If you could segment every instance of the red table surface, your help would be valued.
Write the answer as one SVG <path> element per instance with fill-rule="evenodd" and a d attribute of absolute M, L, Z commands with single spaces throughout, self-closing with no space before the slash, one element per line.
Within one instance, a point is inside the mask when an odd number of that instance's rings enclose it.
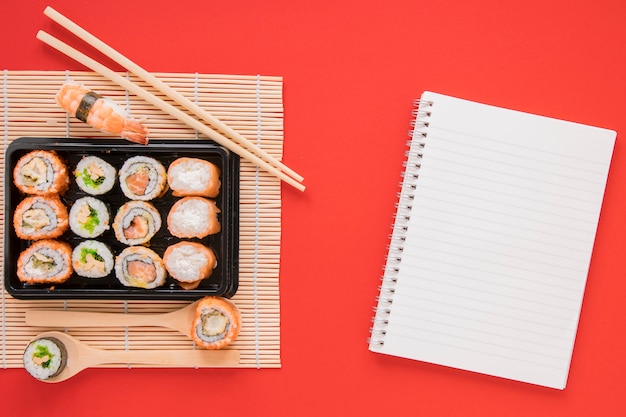
<path fill-rule="evenodd" d="M 559 416 L 623 415 L 625 403 L 626 231 L 626 155 L 619 136 L 626 127 L 626 3 L 620 0 L 434 1 L 204 1 L 181 0 L 169 2 L 110 0 L 104 3 L 59 0 L 49 4 L 150 71 L 277 75 L 284 76 L 285 133 L 284 162 L 304 176 L 307 189 L 304 194 L 284 184 L 281 272 L 281 369 L 210 370 L 92 369 L 62 384 L 42 384 L 19 369 L 0 370 L 0 414 L 8 416 L 59 415 L 82 416 L 202 414 L 276 416 L 332 415 Z M 367 339 L 390 231 L 413 100 L 425 89 L 482 102 L 613 129 L 618 135 L 591 266 L 567 388 L 561 391 L 368 352 Z M 85 69 L 35 38 L 39 28 L 78 45 L 74 38 L 43 15 L 47 1 L 4 1 L 0 9 L 0 68 L 12 70 Z"/>

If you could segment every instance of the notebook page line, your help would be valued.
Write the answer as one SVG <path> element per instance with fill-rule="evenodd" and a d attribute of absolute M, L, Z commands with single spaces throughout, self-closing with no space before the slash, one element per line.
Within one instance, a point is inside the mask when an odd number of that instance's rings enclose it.
<path fill-rule="evenodd" d="M 570 275 L 562 275 L 546 272 L 545 269 L 535 269 L 512 264 L 507 262 L 501 262 L 492 260 L 464 254 L 449 250 L 433 248 L 433 245 L 411 243 L 405 245 L 405 249 L 408 247 L 422 250 L 422 253 L 427 252 L 434 252 L 442 255 L 446 255 L 447 260 L 451 255 L 466 260 L 474 260 L 484 264 L 488 264 L 496 267 L 500 266 L 509 269 L 513 269 L 529 273 L 533 273 L 552 278 L 578 283 L 582 280 Z M 403 263 L 412 263 L 417 265 L 421 257 L 418 255 L 409 254 L 408 252 L 403 255 Z M 571 272 L 575 272 L 579 274 L 587 272 L 574 268 L 556 268 L 559 269 L 566 269 Z M 466 250 L 474 248 L 467 246 L 463 248 Z M 543 266 L 552 266 L 548 263 L 544 263 Z M 528 259 L 521 259 L 522 261 L 528 261 Z M 429 239 L 429 243 L 434 243 Z M 437 241 L 439 244 L 441 241 Z M 415 252 L 420 253 L 420 251 Z"/>
<path fill-rule="evenodd" d="M 562 199 L 573 200 L 576 202 L 585 202 L 592 206 L 596 204 L 598 198 L 602 198 L 603 193 L 594 192 L 574 187 L 546 181 L 538 182 L 536 187 L 518 185 L 502 180 L 497 180 L 492 176 L 496 174 L 502 178 L 510 175 L 508 173 L 456 162 L 453 162 L 456 168 L 462 168 L 462 166 L 471 167 L 476 170 L 485 171 L 491 176 L 482 176 L 475 172 L 473 175 L 461 170 L 457 171 L 444 168 L 440 165 L 436 167 L 429 167 L 430 170 L 448 174 L 452 177 L 458 175 L 464 180 L 470 179 L 506 186 L 519 190 L 532 191 L 532 195 L 546 197 L 558 197 Z M 590 199 L 580 196 L 572 197 L 571 193 L 563 193 L 553 192 L 540 188 L 548 185 L 575 191 L 584 194 L 590 194 L 596 199 Z M 448 180 L 448 182 L 481 190 L 490 190 L 485 188 L 474 185 L 468 185 L 461 182 Z M 560 207 L 564 207 L 594 213 L 594 210 L 573 207 L 561 203 Z M 546 201 L 539 198 L 534 198 L 522 197 L 528 200 L 540 203 L 547 204 Z M 431 154 L 428 159 L 444 162 L 450 162 L 436 157 Z M 516 197 L 521 195 L 519 193 L 509 192 L 508 195 Z M 500 193 L 506 195 L 506 193 L 502 192 Z"/>
<path fill-rule="evenodd" d="M 546 255 L 568 261 L 579 263 L 586 263 L 585 258 L 575 257 L 559 254 L 561 253 L 552 253 L 545 250 L 531 248 L 513 244 L 514 243 L 506 243 L 495 240 L 477 237 L 476 235 L 469 235 L 462 233 L 450 231 L 446 229 L 435 227 L 432 222 L 438 222 L 438 219 L 430 219 L 429 226 L 421 225 L 420 228 L 423 231 L 427 230 L 428 231 L 438 232 L 439 235 L 444 234 L 452 237 L 465 238 L 471 238 L 473 244 L 486 243 L 496 245 L 502 248 L 516 249 L 522 251 L 533 253 L 540 255 Z M 452 240 L 436 239 L 440 242 L 449 242 Z M 489 252 L 497 254 L 506 254 L 502 252 L 488 251 Z M 499 236 L 496 232 L 487 232 Z M 527 258 L 519 257 L 519 259 L 530 260 Z M 552 245 L 546 245 L 551 249 Z M 463 245 L 458 244 L 458 246 L 463 247 Z M 574 268 L 574 270 L 578 270 L 578 268 Z M 534 243 L 538 243 L 535 240 Z M 585 252 L 581 250 L 580 252 Z"/>
<path fill-rule="evenodd" d="M 452 204 L 459 207 L 464 206 L 479 209 L 486 213 L 502 214 L 513 219 L 513 218 L 530 221 L 534 223 L 550 225 L 554 225 L 554 220 L 540 220 L 536 218 L 509 213 L 504 210 L 499 210 L 495 209 L 494 204 L 511 208 L 522 209 L 526 212 L 532 212 L 536 214 L 550 215 L 563 222 L 563 220 L 572 220 L 578 223 L 583 223 L 587 224 L 595 230 L 596 225 L 595 221 L 578 219 L 569 217 L 565 218 L 561 215 L 540 210 L 534 209 L 526 209 L 517 205 L 498 200 L 481 197 L 471 194 L 461 192 L 457 190 L 447 190 L 439 186 L 421 183 L 419 186 L 420 192 L 415 194 L 415 201 L 421 204 L 422 193 L 427 190 L 431 190 L 439 194 L 444 194 L 455 198 L 466 197 L 468 200 L 478 202 L 474 205 L 466 204 L 449 199 L 437 198 L 430 195 L 424 199 L 424 203 L 439 201 Z M 589 232 L 589 230 L 568 225 L 570 223 L 565 221 L 563 225 L 559 225 L 560 228 L 573 230 L 574 231 Z"/>
<path fill-rule="evenodd" d="M 572 167 L 571 165 L 555 162 L 555 157 L 568 159 L 582 163 L 588 163 L 598 167 L 599 171 L 588 170 L 582 169 L 582 171 L 601 175 L 604 171 L 605 163 L 603 160 L 596 160 L 586 157 L 573 155 L 550 151 L 546 149 L 520 144 L 525 141 L 518 141 L 512 142 L 510 141 L 502 142 L 502 136 L 494 137 L 488 137 L 484 135 L 476 135 L 466 132 L 430 125 L 428 133 L 429 141 L 432 136 L 436 136 L 435 131 L 446 132 L 466 138 L 472 138 L 487 141 L 497 146 L 506 146 L 519 150 L 536 152 L 545 155 L 547 159 L 535 159 L 539 162 L 548 162 L 554 165 L 561 165 L 568 168 Z M 514 157 L 519 155 L 513 151 L 506 153 L 498 150 L 498 153 L 507 154 Z M 493 151 L 492 147 L 484 147 L 484 149 Z M 568 138 L 561 138 L 566 142 Z M 579 169 L 579 165 L 573 164 Z"/>
<path fill-rule="evenodd" d="M 393 312 L 393 317 L 405 317 L 411 320 L 419 320 L 419 316 L 414 315 L 411 309 L 423 310 L 429 312 L 442 313 L 441 309 L 445 309 L 444 313 L 448 313 L 451 311 L 458 311 L 459 316 L 469 318 L 481 317 L 477 322 L 482 321 L 492 324 L 496 323 L 503 328 L 530 331 L 529 329 L 543 329 L 554 338 L 557 333 L 568 330 L 567 326 L 571 323 L 571 320 L 564 321 L 558 318 L 551 318 L 551 321 L 545 320 L 542 317 L 535 319 L 527 317 L 522 318 L 519 314 L 515 315 L 500 311 L 496 315 L 492 309 L 480 308 L 475 304 L 469 305 L 460 305 L 449 300 L 444 301 L 440 300 L 434 300 L 425 296 L 419 296 L 413 295 L 409 305 L 408 301 L 404 306 L 401 301 L 394 301 L 394 304 L 399 307 L 406 307 L 405 312 L 397 310 Z M 418 301 L 423 305 L 429 305 L 431 308 L 420 308 L 412 301 Z M 558 337 L 569 341 L 569 338 L 565 336 Z M 439 311 L 436 307 L 440 307 Z"/>
<path fill-rule="evenodd" d="M 517 234 L 504 232 L 501 230 L 488 229 L 487 227 L 479 227 L 475 225 L 467 224 L 460 221 L 455 221 L 448 218 L 443 219 L 438 217 L 425 215 L 423 211 L 424 207 L 420 207 L 421 211 L 418 216 L 424 221 L 430 221 L 436 223 L 443 223 L 448 226 L 456 226 L 460 228 L 468 229 L 483 233 L 491 233 L 504 238 L 510 238 L 531 243 L 544 245 L 564 249 L 582 254 L 586 254 L 586 249 L 573 247 L 568 245 L 556 244 L 552 242 L 536 238 L 530 238 Z M 496 223 L 497 226 L 510 226 L 511 229 L 516 227 L 507 223 Z M 537 230 L 528 229 L 534 232 L 536 232 L 535 235 L 548 233 Z M 483 218 L 474 217 L 473 220 L 484 221 Z M 556 237 L 565 238 L 565 236 L 555 235 Z M 422 225 L 422 229 L 427 227 Z M 473 218 L 470 216 L 466 216 L 464 217 Z M 456 215 L 457 213 L 449 213 Z M 463 214 L 458 214 L 460 217 Z"/>
<path fill-rule="evenodd" d="M 423 318 L 419 321 L 443 327 L 447 326 L 453 329 L 458 329 L 469 330 L 476 333 L 485 335 L 498 337 L 503 339 L 507 339 L 507 341 L 528 343 L 541 348 L 545 347 L 559 351 L 559 355 L 568 350 L 568 346 L 569 340 L 564 337 L 558 338 L 557 342 L 562 342 L 559 344 L 554 344 L 544 341 L 548 338 L 551 338 L 551 335 L 541 334 L 527 335 L 527 337 L 519 337 L 504 335 L 501 333 L 484 330 L 492 325 L 488 323 L 480 323 L 480 326 L 471 329 L 468 325 L 455 324 L 464 322 L 463 317 L 455 317 L 459 320 L 454 323 L 447 321 L 440 321 L 433 319 L 427 319 Z M 419 326 L 414 326 L 406 324 L 397 324 L 396 327 L 412 330 L 424 330 Z M 411 316 L 399 314 L 396 317 L 412 318 Z M 507 330 L 513 330 L 509 327 L 502 326 Z M 502 345 L 498 346 L 510 348 L 510 346 Z M 541 336 L 541 338 L 534 338 L 531 336 Z M 441 334 L 451 335 L 444 332 Z M 523 350 L 527 352 L 532 350 Z M 555 357 L 556 356 L 546 355 L 547 356 Z M 477 341 L 475 338 L 473 341 Z"/>
<path fill-rule="evenodd" d="M 481 300 L 478 298 L 472 297 L 468 294 L 476 293 L 484 297 L 495 296 L 491 300 L 500 300 L 491 304 L 501 306 L 506 306 L 516 309 L 507 301 L 516 302 L 520 301 L 533 306 L 543 306 L 555 311 L 565 311 L 568 317 L 564 317 L 557 314 L 550 315 L 556 318 L 566 318 L 571 316 L 571 312 L 575 312 L 578 310 L 579 300 L 569 300 L 561 298 L 559 304 L 548 302 L 549 294 L 543 301 L 533 298 L 523 297 L 520 290 L 517 296 L 497 291 L 495 289 L 489 290 L 483 288 L 478 289 L 469 285 L 463 285 L 458 283 L 428 278 L 422 274 L 414 274 L 412 282 L 407 280 L 404 286 L 421 291 L 432 291 L 444 294 L 450 294 L 471 300 Z M 533 309 L 518 308 L 521 310 L 527 311 Z M 421 283 L 428 284 L 429 286 L 423 286 L 418 284 Z M 432 288 L 441 288 L 441 290 L 435 290 Z M 459 293 L 465 294 L 460 296 Z M 417 293 L 413 291 L 411 294 Z"/>
<path fill-rule="evenodd" d="M 455 335 L 447 335 L 434 331 L 428 332 L 437 336 L 446 336 L 446 339 L 436 338 L 428 339 L 423 337 L 419 337 L 414 334 L 406 334 L 408 333 L 393 335 L 397 338 L 403 338 L 432 343 L 440 347 L 450 347 L 465 351 L 469 351 L 491 356 L 497 356 L 508 360 L 535 365 L 547 368 L 551 368 L 562 371 L 567 369 L 567 365 L 558 366 L 553 364 L 557 361 L 564 361 L 562 356 L 556 356 L 536 354 L 519 349 L 507 348 L 513 351 L 510 356 L 503 354 L 501 350 L 502 347 L 494 344 L 489 344 L 489 346 L 500 349 L 488 350 L 468 347 L 467 342 L 476 342 L 482 344 L 480 340 L 475 341 L 471 339 L 465 338 Z M 525 359 L 519 356 L 514 356 L 515 352 L 530 354 L 546 358 L 545 362 L 534 360 Z M 449 342 L 448 336 L 459 340 L 460 344 L 453 344 Z"/>
<path fill-rule="evenodd" d="M 493 321 L 471 317 L 466 315 L 456 314 L 446 311 L 433 310 L 414 305 L 410 305 L 399 303 L 395 303 L 401 307 L 409 307 L 413 310 L 417 310 L 426 313 L 434 313 L 441 316 L 446 316 L 458 323 L 469 321 L 474 323 L 478 326 L 483 326 L 499 328 L 503 330 L 521 332 L 533 336 L 543 337 L 554 340 L 569 343 L 569 338 L 559 334 L 554 330 L 563 330 L 562 327 L 536 322 L 527 321 L 528 324 L 532 324 L 535 326 L 531 329 L 522 327 L 510 322 L 505 324 Z M 400 317 L 412 320 L 417 316 L 413 315 L 399 313 L 394 315 Z M 544 328 L 545 332 L 538 331 L 537 328 Z M 423 298 L 421 299 L 425 301 L 430 301 Z M 449 323 L 448 320 L 442 323 Z"/>

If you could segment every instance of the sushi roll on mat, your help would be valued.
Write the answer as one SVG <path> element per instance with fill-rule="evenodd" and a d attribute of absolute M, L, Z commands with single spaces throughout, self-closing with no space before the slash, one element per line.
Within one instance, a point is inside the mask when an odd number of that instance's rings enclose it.
<path fill-rule="evenodd" d="M 71 230 L 80 237 L 89 238 L 93 238 L 100 235 L 110 228 L 110 220 L 109 211 L 104 202 L 93 197 L 84 197 L 76 200 L 72 206 L 69 213 L 70 225 Z"/>
<path fill-rule="evenodd" d="M 114 219 L 113 226 L 116 238 L 121 242 L 128 245 L 140 245 L 149 242 L 151 239 L 161 227 L 161 217 L 159 212 L 151 203 L 142 201 L 129 201 L 120 207 Z"/>
<path fill-rule="evenodd" d="M 168 229 L 172 235 L 181 238 L 192 238 L 194 237 L 201 238 L 221 232 L 221 226 L 218 217 L 219 209 L 213 200 L 200 197 L 185 197 L 176 202 L 171 208 L 167 218 Z"/>
<path fill-rule="evenodd" d="M 168 273 L 185 289 L 193 289 L 197 288 L 201 281 L 209 277 L 212 273 L 216 265 L 216 258 L 214 252 L 209 248 L 200 243 L 183 241 L 168 247 L 163 256 L 163 260 Z"/>
<path fill-rule="evenodd" d="M 17 271 L 18 280 L 31 284 L 56 284 L 65 282 L 69 279 L 73 271 L 71 262 L 72 250 L 69 244 L 65 242 L 48 239 L 36 241 L 18 256 Z"/>
<path fill-rule="evenodd" d="M 89 278 L 100 278 L 105 277 L 110 274 L 114 267 L 114 258 L 108 246 L 101 242 L 94 240 L 86 240 L 77 245 L 72 252 L 72 264 L 75 274 Z"/>
<path fill-rule="evenodd" d="M 148 201 L 161 196 L 167 191 L 167 184 L 166 171 L 163 165 L 158 161 L 152 158 L 143 156 L 135 156 L 126 160 L 119 172 L 119 180 L 121 189 L 125 196 L 132 200 Z"/>
<path fill-rule="evenodd" d="M 181 157 L 172 162 L 168 168 L 167 177 L 169 187 L 173 192 L 173 196 L 192 196 L 215 197 L 219 194 L 220 188 L 220 171 L 218 167 L 209 161 L 197 158 Z"/>
<path fill-rule="evenodd" d="M 55 151 L 36 150 L 28 153 L 21 157 L 17 162 L 13 171 L 13 177 L 15 186 L 24 194 L 40 195 L 63 194 L 69 187 L 69 178 L 67 168 L 63 161 L 59 157 Z"/>
<path fill-rule="evenodd" d="M 207 349 L 220 349 L 232 343 L 237 337 L 239 333 L 241 325 L 241 315 L 239 310 L 235 304 L 231 301 L 222 297 L 208 296 L 199 301 L 192 325 L 191 334 L 193 341 L 200 347 Z"/>
<path fill-rule="evenodd" d="M 116 181 L 116 170 L 112 165 L 100 158 L 95 156 L 84 156 L 78 163 L 74 171 L 74 177 L 79 188 L 90 195 L 101 195 L 110 191 L 113 187 Z"/>
<path fill-rule="evenodd" d="M 51 196 L 31 196 L 24 199 L 18 204 L 14 213 L 13 223 L 16 234 L 20 239 L 27 240 L 49 239 L 61 236 L 69 227 L 68 213 L 67 209 L 58 196 L 53 195 Z"/>
<path fill-rule="evenodd" d="M 24 367 L 30 375 L 39 380 L 46 380 L 59 374 L 64 369 L 67 362 L 67 352 L 63 343 L 54 337 L 37 338 L 30 342 L 26 348 L 23 355 L 23 361 Z"/>
<path fill-rule="evenodd" d="M 115 266 L 115 272 L 118 279 L 124 286 L 150 289 L 155 288 L 164 284 L 167 276 L 167 273 L 162 260 L 158 254 L 152 250 L 142 246 L 132 246 L 126 248 L 116 257 Z"/>

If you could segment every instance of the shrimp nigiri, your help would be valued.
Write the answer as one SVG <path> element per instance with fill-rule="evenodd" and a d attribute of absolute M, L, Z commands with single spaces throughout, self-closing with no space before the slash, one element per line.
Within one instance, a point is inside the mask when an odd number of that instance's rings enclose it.
<path fill-rule="evenodd" d="M 148 144 L 148 129 L 138 121 L 134 119 L 118 105 L 110 99 L 106 98 L 75 83 L 67 83 L 62 86 L 61 90 L 57 93 L 56 98 L 57 102 L 71 115 L 99 130 L 118 135 L 132 142 L 143 144 Z"/>

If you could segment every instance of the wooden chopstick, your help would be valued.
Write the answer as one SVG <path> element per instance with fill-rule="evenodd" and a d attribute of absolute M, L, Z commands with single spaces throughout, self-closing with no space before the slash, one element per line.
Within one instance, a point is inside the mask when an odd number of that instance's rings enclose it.
<path fill-rule="evenodd" d="M 301 184 L 303 177 L 258 147 L 234 130 L 136 64 L 83 29 L 50 7 L 47 7 L 44 12 L 50 18 L 131 72 L 138 76 L 178 104 L 195 114 L 215 128 L 227 133 L 230 137 L 225 136 L 208 126 L 191 117 L 175 107 L 66 44 L 43 31 L 38 31 L 37 38 L 128 90 L 220 144 L 276 176 L 300 191 L 304 191 L 305 186 Z"/>
<path fill-rule="evenodd" d="M 207 122 L 215 128 L 220 130 L 244 147 L 252 152 L 265 159 L 271 164 L 284 171 L 298 181 L 302 183 L 303 177 L 256 146 L 246 138 L 212 115 L 197 105 L 144 69 L 57 11 L 48 5 L 44 11 L 45 15 L 117 63 L 142 79 L 178 104 L 195 114 Z"/>

